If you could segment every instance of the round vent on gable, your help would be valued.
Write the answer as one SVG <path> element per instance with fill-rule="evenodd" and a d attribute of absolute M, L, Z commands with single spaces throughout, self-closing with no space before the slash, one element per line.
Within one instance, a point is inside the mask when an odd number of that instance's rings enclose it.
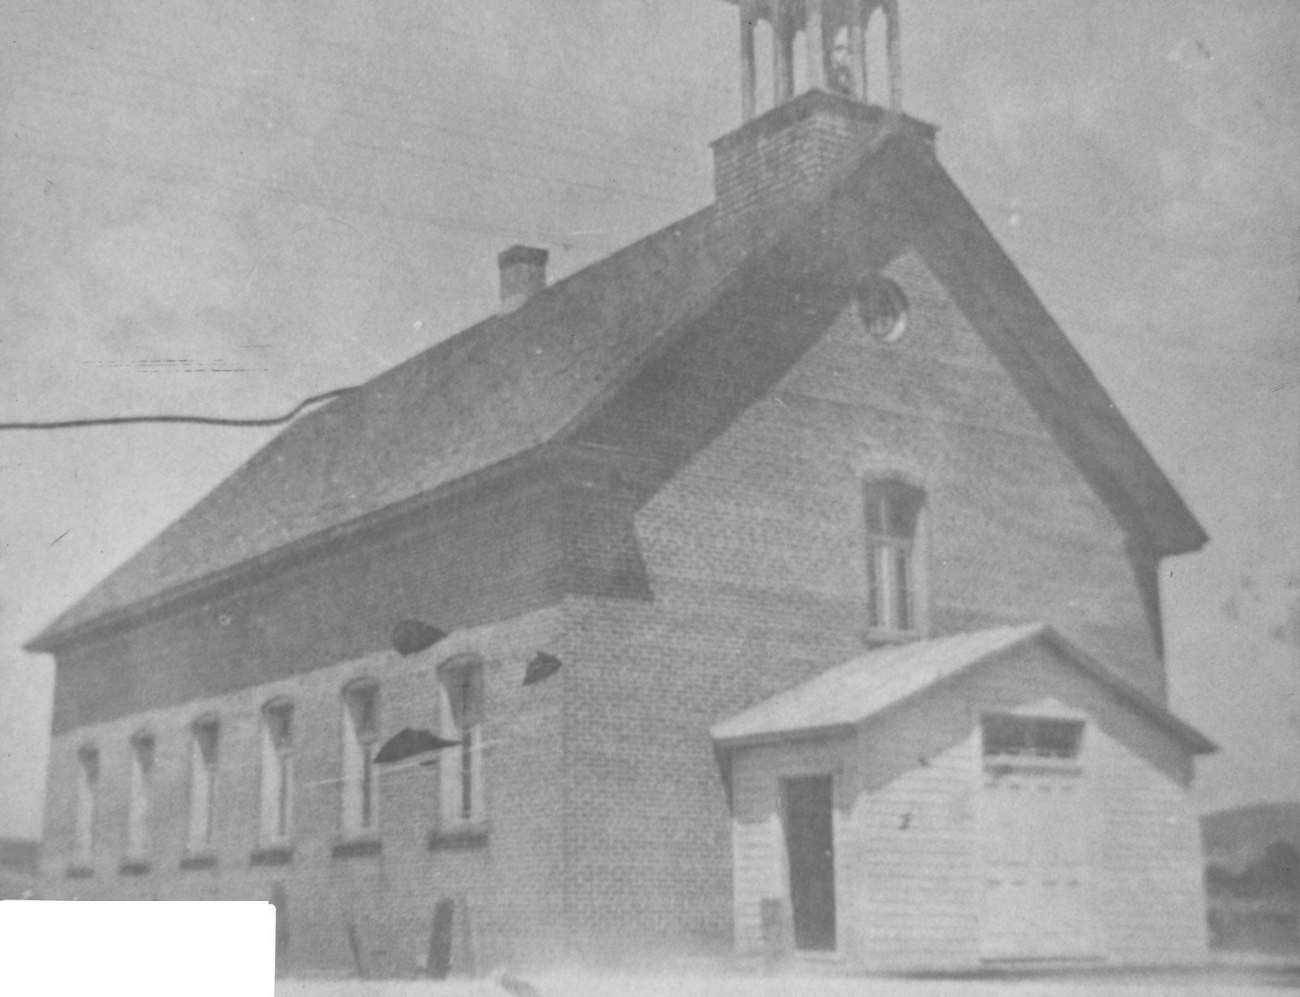
<path fill-rule="evenodd" d="M 869 335 L 882 342 L 891 343 L 900 339 L 907 329 L 909 306 L 906 296 L 897 283 L 878 274 L 873 274 L 861 282 L 855 290 L 855 300 L 859 318 Z"/>

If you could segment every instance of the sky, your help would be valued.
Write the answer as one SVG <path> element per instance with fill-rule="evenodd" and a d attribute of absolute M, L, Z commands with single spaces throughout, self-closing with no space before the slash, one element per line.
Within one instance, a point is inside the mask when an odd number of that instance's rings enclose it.
<path fill-rule="evenodd" d="M 495 310 L 497 252 L 516 241 L 549 248 L 552 275 L 560 278 L 711 200 L 710 141 L 739 125 L 736 9 L 718 0 L 484 0 L 469 5 L 407 0 L 174 0 L 148 5 L 128 0 L 2 0 L 0 29 L 0 422 L 179 412 L 219 416 L 274 416 L 312 394 L 363 381 Z M 1204 810 L 1300 797 L 1300 6 L 1277 1 L 901 0 L 904 110 L 939 126 L 938 155 L 1100 379 L 1212 537 L 1204 551 L 1165 562 L 1163 580 L 1172 706 L 1223 747 L 1198 765 L 1197 802 Z M 0 835 L 39 836 L 53 667 L 21 645 L 272 438 L 274 430 L 147 426 L 0 435 Z"/>

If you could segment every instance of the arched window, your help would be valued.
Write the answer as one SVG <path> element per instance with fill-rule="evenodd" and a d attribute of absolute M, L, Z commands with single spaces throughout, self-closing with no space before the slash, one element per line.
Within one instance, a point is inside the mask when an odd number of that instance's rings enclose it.
<path fill-rule="evenodd" d="M 100 761 L 98 748 L 88 744 L 78 749 L 78 775 L 75 823 L 75 836 L 76 858 L 83 862 L 89 862 L 93 855 Z"/>
<path fill-rule="evenodd" d="M 215 716 L 203 716 L 191 724 L 189 818 L 188 850 L 193 853 L 206 852 L 212 845 L 213 813 L 218 755 L 219 723 Z"/>
<path fill-rule="evenodd" d="M 444 830 L 483 823 L 486 817 L 484 803 L 481 732 L 484 709 L 483 666 L 481 660 L 473 656 L 461 656 L 443 663 L 438 669 L 440 696 L 440 728 L 443 736 L 461 743 L 442 752 L 440 757 L 441 823 Z"/>
<path fill-rule="evenodd" d="M 918 524 L 924 501 L 924 491 L 898 479 L 869 480 L 864 487 L 864 499 L 868 592 L 868 626 L 873 633 L 884 635 L 907 635 L 920 630 L 921 594 L 918 584 L 917 534 Z"/>
<path fill-rule="evenodd" d="M 342 828 L 345 836 L 355 836 L 372 833 L 377 829 L 379 808 L 378 788 L 374 767 L 374 757 L 379 739 L 379 685 L 374 679 L 363 678 L 351 682 L 343 691 Z"/>
<path fill-rule="evenodd" d="M 146 855 L 149 844 L 148 832 L 150 801 L 155 751 L 155 737 L 146 731 L 139 731 L 131 737 L 131 760 L 130 793 L 128 804 L 128 822 L 127 853 L 132 858 L 141 858 Z"/>
<path fill-rule="evenodd" d="M 293 775 L 293 703 L 286 699 L 274 699 L 262 707 L 261 742 L 261 779 L 260 840 L 263 847 L 287 842 L 291 830 Z"/>

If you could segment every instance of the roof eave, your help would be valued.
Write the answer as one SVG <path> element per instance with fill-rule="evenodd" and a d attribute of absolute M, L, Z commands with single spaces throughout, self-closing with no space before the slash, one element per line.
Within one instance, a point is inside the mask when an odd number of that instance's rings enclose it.
<path fill-rule="evenodd" d="M 906 141 L 894 144 L 896 154 L 906 157 L 895 175 L 905 178 L 896 191 L 908 204 L 923 236 L 915 246 L 932 267 L 940 258 L 943 270 L 959 272 L 964 281 L 943 280 L 958 306 L 997 355 L 1062 446 L 1089 479 L 1107 476 L 1121 492 L 1123 508 L 1113 510 L 1127 531 L 1149 551 L 1161 557 L 1193 552 L 1203 547 L 1210 538 L 1125 418 L 990 230 L 924 142 Z M 1035 349 L 1021 349 L 1013 356 L 1006 355 L 1011 338 L 991 336 L 988 327 L 1003 328 L 1026 323 L 1039 330 Z M 979 288 L 981 301 L 958 300 L 966 286 Z M 1084 419 L 1104 429 L 1104 438 L 1094 438 L 1084 429 Z M 1034 377 L 1039 391 L 1027 391 L 1021 381 L 1027 374 Z M 1042 355 L 1054 349 L 1057 369 L 1050 369 Z"/>
<path fill-rule="evenodd" d="M 962 681 L 975 669 L 1003 659 L 1028 644 L 1044 641 L 1057 653 L 1083 671 L 1121 700 L 1181 743 L 1190 753 L 1199 755 L 1218 752 L 1218 746 L 1207 737 L 1141 692 L 1063 637 L 1048 624 L 1038 624 L 1011 640 L 972 659 L 880 708 L 849 721 L 817 724 L 791 729 L 776 729 L 726 737 L 712 736 L 720 748 L 733 749 L 750 745 L 819 737 L 831 733 L 846 733 L 900 710 L 942 688 Z"/>
<path fill-rule="evenodd" d="M 726 750 L 730 750 L 767 744 L 831 737 L 848 737 L 854 735 L 860 722 L 837 722 L 816 726 L 790 729 L 778 729 L 733 735 L 718 734 L 711 732 L 711 737 L 717 746 Z"/>
<path fill-rule="evenodd" d="M 385 529 L 388 525 L 438 503 L 461 491 L 504 477 L 544 458 L 551 449 L 547 443 L 542 443 L 496 464 L 447 482 L 439 487 L 377 510 L 364 516 L 326 528 L 224 569 L 172 587 L 129 605 L 106 612 L 68 627 L 60 626 L 57 619 L 22 646 L 29 653 L 52 654 L 176 609 L 236 585 L 251 576 L 265 578 L 305 561 L 321 556 L 357 535 Z"/>
<path fill-rule="evenodd" d="M 1121 699 L 1178 740 L 1193 754 L 1210 754 L 1219 751 L 1218 745 L 1192 726 L 1161 705 L 1154 702 L 1138 689 L 1062 636 L 1048 625 L 1038 636 L 1060 654 L 1070 660 Z"/>
<path fill-rule="evenodd" d="M 797 737 L 813 737 L 827 731 L 844 730 L 856 730 L 865 724 L 897 710 L 947 685 L 960 680 L 969 670 L 982 663 L 1005 655 L 1033 640 L 1046 628 L 1046 624 L 1038 624 L 1011 640 L 966 662 L 960 667 L 900 697 L 882 708 L 854 716 L 850 719 L 798 727 L 754 732 L 725 739 L 733 745 L 743 741 L 759 742 Z M 816 682 L 821 675 L 807 681 Z M 724 740 L 713 734 L 715 741 Z"/>

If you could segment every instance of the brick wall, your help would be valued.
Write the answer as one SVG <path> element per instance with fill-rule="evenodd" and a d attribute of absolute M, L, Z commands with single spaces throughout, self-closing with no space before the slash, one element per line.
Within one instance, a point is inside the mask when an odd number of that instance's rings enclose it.
<path fill-rule="evenodd" d="M 893 117 L 881 108 L 816 90 L 808 91 L 754 119 L 713 143 L 717 210 L 724 219 L 752 213 L 759 208 L 788 204 L 804 196 L 818 185 L 852 167 L 871 142 L 887 128 L 902 125 L 930 140 L 934 129 L 913 119 Z"/>
<path fill-rule="evenodd" d="M 574 696 L 568 703 L 568 781 L 576 843 L 567 862 L 576 933 L 600 949 L 712 945 L 731 936 L 731 863 L 725 799 L 706 732 L 710 724 L 863 651 L 865 583 L 861 487 L 864 474 L 901 467 L 924 485 L 928 494 L 922 546 L 930 634 L 1044 619 L 1156 697 L 1163 696 L 1163 670 L 1124 547 L 1122 532 L 922 265 L 909 255 L 889 268 L 912 302 L 911 330 L 894 346 L 871 340 L 848 309 L 781 379 L 641 507 L 634 523 L 653 603 L 574 600 Z M 737 376 L 734 355 L 712 373 L 720 384 Z"/>
<path fill-rule="evenodd" d="M 538 649 L 555 647 L 562 614 L 554 608 L 459 632 L 430 649 L 406 658 L 383 651 L 226 694 L 79 727 L 54 738 L 46 813 L 44 874 L 57 897 L 141 899 L 269 899 L 274 882 L 287 888 L 291 938 L 290 966 L 345 971 L 353 969 L 345 924 L 352 919 L 374 972 L 410 974 L 427 952 L 434 902 L 443 895 L 466 899 L 480 968 L 522 951 L 539 960 L 562 950 L 560 847 L 564 830 L 560 785 L 564 672 L 536 686 L 521 686 L 527 662 Z M 437 728 L 436 667 L 441 660 L 466 651 L 484 658 L 486 714 L 483 731 L 488 836 L 484 846 L 429 848 L 429 835 L 438 828 L 438 769 L 409 764 L 379 769 L 379 854 L 336 856 L 340 842 L 341 690 L 350 679 L 367 674 L 380 682 L 380 736 L 386 738 L 403 727 Z M 261 705 L 279 695 L 294 703 L 294 786 L 291 861 L 269 865 L 257 864 Z M 208 712 L 219 718 L 221 729 L 210 868 L 185 869 L 189 770 L 189 724 Z M 141 875 L 122 875 L 129 779 L 129 738 L 142 727 L 154 732 L 157 748 L 151 797 L 149 869 Z M 95 855 L 86 878 L 67 878 L 73 865 L 77 748 L 96 744 L 101 758 Z"/>
<path fill-rule="evenodd" d="M 1015 621 L 1044 619 L 1153 694 L 1163 694 L 1163 673 L 1119 530 L 924 266 L 908 255 L 890 267 L 912 302 L 911 330 L 895 345 L 869 338 L 839 292 L 819 298 L 814 284 L 792 290 L 807 297 L 728 313 L 735 324 L 664 355 L 639 393 L 632 385 L 608 417 L 621 428 L 590 427 L 573 448 L 606 449 L 610 457 L 463 496 L 399 533 L 371 537 L 272 579 L 61 656 L 49 809 L 49 871 L 62 877 L 70 849 L 77 746 L 90 739 L 102 745 L 101 853 L 92 879 L 61 881 L 65 892 L 88 896 L 269 896 L 272 881 L 286 883 L 295 922 L 293 958 L 341 967 L 350 961 L 341 924 L 349 912 L 366 938 L 387 938 L 373 958 L 409 969 L 425 946 L 433 899 L 443 892 L 468 894 L 481 948 L 531 958 L 731 947 L 732 931 L 731 839 L 727 805 L 706 729 L 718 720 L 863 651 L 865 583 L 861 487 L 864 474 L 903 468 L 928 491 L 921 552 L 929 632 L 937 634 Z M 340 685 L 356 668 L 370 668 L 385 685 L 386 732 L 432 715 L 415 661 L 385 651 L 393 621 L 406 615 L 437 623 L 490 659 L 488 802 L 493 824 L 488 850 L 428 853 L 423 840 L 436 809 L 414 773 L 393 775 L 382 855 L 335 859 Z M 291 866 L 251 866 L 258 706 L 278 689 L 302 699 L 297 848 Z M 180 872 L 188 722 L 209 708 L 224 717 L 216 869 Z M 157 735 L 159 804 L 155 864 L 148 876 L 119 876 L 128 736 L 147 722 Z M 525 691 L 517 687 L 527 658 L 543 645 L 566 663 L 559 677 Z M 791 290 L 772 281 L 763 302 Z"/>
<path fill-rule="evenodd" d="M 558 486 L 553 475 L 535 472 L 452 497 L 387 531 L 340 544 L 318 557 L 284 571 L 250 579 L 234 591 L 207 597 L 170 614 L 139 623 L 124 633 L 59 652 L 53 728 L 61 731 L 158 706 L 173 705 L 311 671 L 321 665 L 380 652 L 391 645 L 391 626 L 402 618 L 424 619 L 448 631 L 515 616 L 558 601 L 566 587 L 564 556 L 560 543 Z"/>

